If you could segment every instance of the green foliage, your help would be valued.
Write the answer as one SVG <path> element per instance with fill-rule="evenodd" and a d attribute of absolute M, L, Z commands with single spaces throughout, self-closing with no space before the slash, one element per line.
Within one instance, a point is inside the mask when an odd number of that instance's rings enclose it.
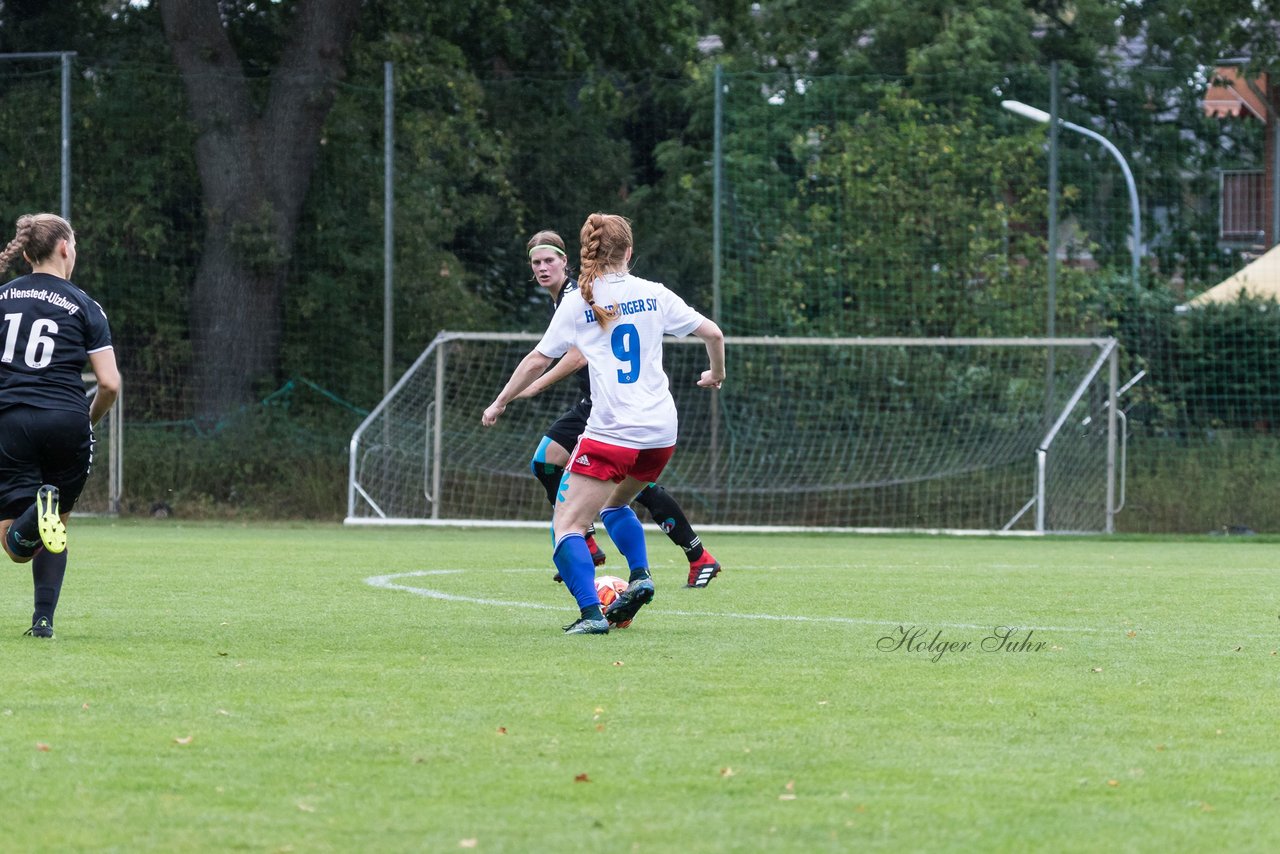
<path fill-rule="evenodd" d="M 345 475 L 347 467 L 347 443 L 362 414 L 313 395 L 283 394 L 231 417 L 211 430 L 198 429 L 194 424 L 130 425 L 123 478 L 127 486 L 126 513 L 148 514 L 159 504 L 179 518 L 292 518 L 337 519 L 345 515 Z"/>
<path fill-rule="evenodd" d="M 1179 311 L 1176 297 L 1164 290 L 1144 290 L 1136 293 L 1120 276 L 1105 281 L 1090 312 L 1097 320 L 1099 333 L 1116 335 L 1125 349 L 1127 374 L 1147 373 L 1123 401 L 1135 430 L 1146 435 L 1175 437 L 1197 444 L 1221 428 L 1269 433 L 1280 421 L 1280 328 L 1280 313 L 1274 300 L 1248 299 Z"/>
<path fill-rule="evenodd" d="M 1116 518 L 1120 530 L 1131 532 L 1160 532 L 1177 531 L 1226 534 L 1240 532 L 1280 532 L 1280 496 L 1276 495 L 1280 481 L 1280 445 L 1270 433 L 1251 426 L 1204 429 L 1194 436 L 1154 435 L 1141 425 L 1129 442 L 1125 508 Z"/>
<path fill-rule="evenodd" d="M 1127 395 L 1135 426 L 1154 435 L 1201 436 L 1206 429 L 1251 429 L 1276 423 L 1274 310 L 1218 309 L 1175 317 L 1176 295 L 1215 283 L 1240 265 L 1216 245 L 1217 169 L 1263 166 L 1262 124 L 1206 119 L 1199 103 L 1207 62 L 1244 51 L 1256 70 L 1277 59 L 1269 28 L 1249 22 L 1280 18 L 1274 3 L 1173 6 L 1108 2 L 800 2 L 622 3 L 609 7 L 488 0 L 466 4 L 392 0 L 364 6 L 284 279 L 281 376 L 307 376 L 360 407 L 372 407 L 383 392 L 383 62 L 395 63 L 393 376 L 404 370 L 439 329 L 540 328 L 546 300 L 530 280 L 523 242 L 536 228 L 557 228 L 573 245 L 584 214 L 600 208 L 626 214 L 636 222 L 638 273 L 668 283 L 703 311 L 711 311 L 713 259 L 722 262 L 720 319 L 731 334 L 1025 335 L 1044 332 L 1047 297 L 1045 129 L 998 109 L 1006 96 L 1047 108 L 1049 61 L 1060 66 L 1062 117 L 1098 130 L 1124 150 L 1139 181 L 1146 255 L 1140 294 L 1128 282 L 1130 212 L 1123 182 L 1109 154 L 1076 134 L 1059 137 L 1061 220 L 1074 236 L 1058 275 L 1055 324 L 1059 335 L 1117 334 L 1125 344 L 1125 374 L 1148 373 Z M 181 86 L 161 30 L 158 4 L 67 2 L 0 6 L 0 44 L 6 51 L 73 50 L 72 209 L 82 252 L 75 279 L 108 310 L 125 376 L 132 484 L 148 483 L 148 453 L 181 457 L 134 425 L 185 422 L 199 406 L 191 391 L 190 289 L 203 239 L 204 210 Z M 58 79 L 56 60 L 21 60 L 0 65 L 0 222 L 27 211 L 57 209 Z M 274 71 L 301 0 L 259 4 L 240 0 L 218 4 L 248 79 L 262 82 Z M 713 69 L 726 68 L 724 255 L 712 259 Z M 269 209 L 237 230 L 239 251 L 259 269 L 281 262 Z M 232 495 L 195 472 L 161 465 L 212 503 Z M 946 377 L 957 388 L 999 382 L 978 372 Z M 212 468 L 237 458 L 229 446 L 199 457 Z M 255 463 L 236 502 L 274 468 Z M 260 434 L 265 452 L 292 458 L 275 447 L 278 423 Z M 713 33 L 723 47 L 702 53 L 696 39 Z M 326 437 L 346 431 L 345 415 L 334 415 Z"/>
<path fill-rule="evenodd" d="M 1168 375 L 1174 377 L 1185 401 L 1187 422 L 1198 427 L 1252 428 L 1265 431 L 1280 424 L 1280 308 L 1275 301 L 1243 300 L 1235 303 L 1193 309 L 1174 329 L 1172 361 L 1165 366 Z"/>
<path fill-rule="evenodd" d="M 821 95 L 795 92 L 780 104 L 761 101 L 747 110 L 759 120 L 740 117 L 730 144 L 743 153 L 728 162 L 733 207 L 756 212 L 774 204 L 777 219 L 757 234 L 745 235 L 732 247 L 726 289 L 727 316 L 751 323 L 734 331 L 758 334 L 995 335 L 1034 330 L 1039 276 L 1025 261 L 1042 256 L 1044 243 L 1031 229 L 1044 196 L 1036 184 L 1035 149 L 1028 139 L 998 135 L 965 107 L 953 110 L 922 104 L 890 86 L 871 108 L 830 124 L 815 123 L 807 101 Z M 749 139 L 762 124 L 771 130 L 766 139 Z M 752 77 L 735 84 L 751 93 Z"/>

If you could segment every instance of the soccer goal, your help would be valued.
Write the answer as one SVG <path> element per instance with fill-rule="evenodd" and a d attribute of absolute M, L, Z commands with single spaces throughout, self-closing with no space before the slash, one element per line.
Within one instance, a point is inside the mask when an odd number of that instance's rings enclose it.
<path fill-rule="evenodd" d="M 716 393 L 695 387 L 707 357 L 697 338 L 668 340 L 665 365 L 680 414 L 680 445 L 662 480 L 699 528 L 1058 532 L 1111 532 L 1116 511 L 1117 431 L 1117 342 L 1110 338 L 727 338 L 728 380 Z M 350 439 L 348 524 L 546 524 L 551 509 L 528 464 L 545 429 L 574 402 L 575 382 L 562 383 L 536 398 L 512 402 L 494 428 L 482 427 L 480 415 L 539 337 L 533 334 L 444 332 L 436 337 Z"/>

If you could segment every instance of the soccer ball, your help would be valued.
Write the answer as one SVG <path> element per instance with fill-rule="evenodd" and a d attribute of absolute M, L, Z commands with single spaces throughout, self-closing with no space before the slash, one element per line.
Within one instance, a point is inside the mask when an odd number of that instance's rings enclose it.
<path fill-rule="evenodd" d="M 603 575 L 595 578 L 596 590 L 601 603 L 602 611 L 606 611 L 619 595 L 628 588 L 628 582 L 615 576 Z M 613 624 L 612 627 L 619 629 L 625 628 L 631 624 L 631 619 L 621 623 Z"/>

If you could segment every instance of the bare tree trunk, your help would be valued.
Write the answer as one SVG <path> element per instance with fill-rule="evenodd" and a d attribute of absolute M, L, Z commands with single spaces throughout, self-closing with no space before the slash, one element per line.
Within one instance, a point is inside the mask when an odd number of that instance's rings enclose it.
<path fill-rule="evenodd" d="M 214 420 L 252 400 L 256 382 L 279 379 L 283 289 L 295 242 L 298 217 L 311 180 L 323 125 L 332 105 L 361 0 L 299 0 L 280 63 L 272 74 L 265 109 L 256 109 L 242 66 L 224 28 L 217 0 L 160 0 L 164 31 L 185 84 L 191 116 L 197 127 L 196 160 L 202 188 L 206 231 L 200 265 L 193 283 L 191 322 L 197 416 Z"/>

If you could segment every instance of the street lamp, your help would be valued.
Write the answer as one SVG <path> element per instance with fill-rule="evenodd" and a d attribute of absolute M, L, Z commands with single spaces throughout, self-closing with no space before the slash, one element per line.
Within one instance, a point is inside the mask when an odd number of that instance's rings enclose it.
<path fill-rule="evenodd" d="M 1116 146 L 1104 137 L 1094 131 L 1059 118 L 1058 122 L 1059 126 L 1079 133 L 1095 140 L 1114 156 L 1119 164 L 1127 183 L 1132 215 L 1132 254 L 1131 273 L 1135 290 L 1139 289 L 1139 260 L 1141 249 L 1141 231 L 1139 201 L 1135 182 L 1128 164 Z M 1000 105 L 1011 112 L 1035 122 L 1048 124 L 1051 118 L 1049 113 L 1021 102 L 1010 100 L 1003 100 Z"/>

